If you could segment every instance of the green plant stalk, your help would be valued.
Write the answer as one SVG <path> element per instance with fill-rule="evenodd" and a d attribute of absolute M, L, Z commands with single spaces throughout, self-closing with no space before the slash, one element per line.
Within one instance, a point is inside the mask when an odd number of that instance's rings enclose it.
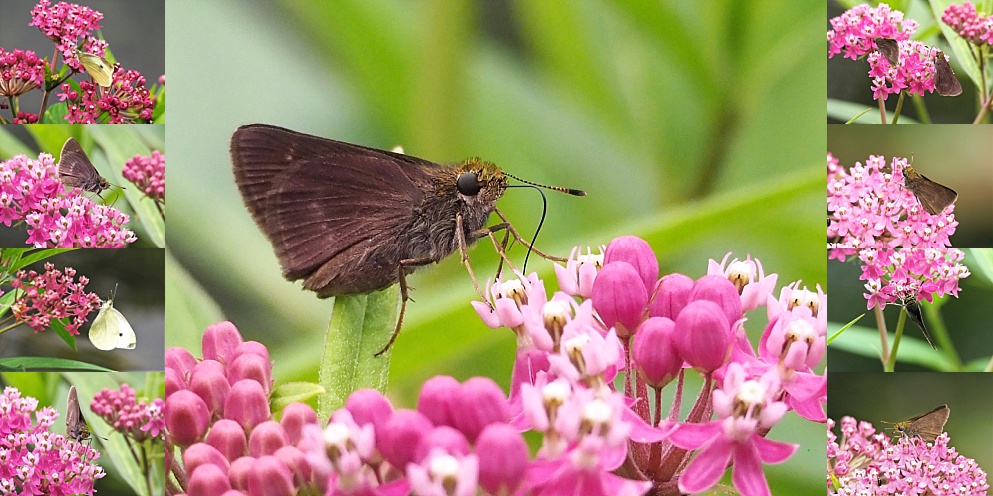
<path fill-rule="evenodd" d="M 894 372 L 897 359 L 898 350 L 905 326 L 907 313 L 906 309 L 903 309 L 900 313 L 898 319 L 892 351 L 885 365 L 884 370 L 886 372 Z"/>

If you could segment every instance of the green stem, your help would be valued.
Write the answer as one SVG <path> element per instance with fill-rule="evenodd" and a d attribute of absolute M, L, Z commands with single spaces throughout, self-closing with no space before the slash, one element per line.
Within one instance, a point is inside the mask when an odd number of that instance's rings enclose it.
<path fill-rule="evenodd" d="M 906 92 L 902 91 L 901 90 L 898 100 L 896 108 L 894 111 L 894 116 L 891 124 L 897 124 L 899 117 L 901 113 L 902 107 L 905 97 Z"/>
<path fill-rule="evenodd" d="M 906 309 L 902 309 L 898 319 L 892 351 L 884 369 L 885 372 L 893 372 L 895 369 L 895 365 L 899 347 L 906 321 L 906 315 L 907 317 Z"/>

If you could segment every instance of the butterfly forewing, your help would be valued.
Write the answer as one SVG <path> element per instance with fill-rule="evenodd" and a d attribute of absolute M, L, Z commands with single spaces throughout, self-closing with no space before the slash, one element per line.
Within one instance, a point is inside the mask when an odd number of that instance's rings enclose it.
<path fill-rule="evenodd" d="M 887 60 L 891 66 L 897 66 L 899 62 L 899 45 L 895 40 L 887 38 L 877 38 L 873 40 L 878 50 Z"/>
<path fill-rule="evenodd" d="M 917 172 L 914 168 L 908 166 L 904 169 L 905 185 L 918 199 L 925 211 L 932 215 L 937 215 L 941 213 L 950 205 L 956 201 L 957 197 L 957 193 L 952 189 L 931 180 Z"/>
<path fill-rule="evenodd" d="M 949 416 L 950 410 L 947 405 L 940 405 L 930 411 L 912 418 L 906 421 L 895 424 L 899 432 L 908 437 L 920 437 L 925 440 L 932 441 L 942 433 Z"/>
<path fill-rule="evenodd" d="M 67 402 L 66 419 L 66 436 L 78 442 L 91 438 L 90 437 L 90 432 L 87 426 L 80 407 L 75 386 L 70 386 Z"/>
<path fill-rule="evenodd" d="M 939 51 L 935 55 L 935 87 L 939 94 L 943 96 L 956 96 L 962 93 L 962 87 L 958 79 L 951 68 L 943 53 Z"/>
<path fill-rule="evenodd" d="M 66 186 L 71 187 L 98 194 L 104 190 L 110 187 L 109 183 L 99 174 L 77 141 L 70 137 L 64 144 L 61 152 L 58 167 L 61 181 Z"/>
<path fill-rule="evenodd" d="M 925 325 L 922 314 L 919 302 L 914 298 L 910 298 L 902 301 L 902 304 L 906 310 L 907 314 L 911 317 L 921 330 L 925 338 L 932 349 L 937 349 L 933 342 Z"/>
<path fill-rule="evenodd" d="M 322 138 L 267 125 L 252 125 L 239 128 L 232 138 L 231 150 L 236 182 L 254 220 L 271 242 L 287 279 L 306 278 L 304 285 L 322 297 L 366 292 L 387 287 L 395 282 L 400 260 L 412 256 L 397 241 L 417 220 L 425 189 L 432 189 L 432 180 L 422 169 L 442 166 L 411 157 Z"/>

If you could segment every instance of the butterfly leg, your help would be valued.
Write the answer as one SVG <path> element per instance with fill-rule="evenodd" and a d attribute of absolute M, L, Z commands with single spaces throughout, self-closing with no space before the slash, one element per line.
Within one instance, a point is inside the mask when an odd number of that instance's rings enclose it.
<path fill-rule="evenodd" d="M 501 219 L 505 225 L 505 229 L 509 231 L 516 241 L 527 247 L 535 253 L 544 258 L 552 261 L 567 262 L 566 258 L 549 255 L 534 247 L 533 245 L 523 238 L 520 235 L 500 210 L 495 208 L 494 210 Z"/>
<path fill-rule="evenodd" d="M 435 261 L 427 257 L 412 259 L 404 259 L 400 261 L 397 267 L 398 273 L 398 282 L 400 286 L 401 296 L 401 305 L 395 329 L 388 342 L 381 350 L 374 354 L 374 357 L 378 357 L 390 349 L 394 343 L 400 332 L 406 307 L 407 301 L 412 299 L 409 296 L 409 287 L 406 281 L 406 273 L 409 268 L 427 265 Z"/>

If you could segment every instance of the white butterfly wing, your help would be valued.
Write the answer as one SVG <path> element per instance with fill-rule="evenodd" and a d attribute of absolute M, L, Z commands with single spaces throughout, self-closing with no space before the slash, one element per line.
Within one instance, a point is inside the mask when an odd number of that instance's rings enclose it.
<path fill-rule="evenodd" d="M 89 330 L 89 337 L 94 346 L 100 350 L 109 351 L 117 348 L 134 349 L 136 344 L 136 335 L 126 318 L 117 310 L 113 306 L 113 300 L 107 300 L 101 307 Z"/>

